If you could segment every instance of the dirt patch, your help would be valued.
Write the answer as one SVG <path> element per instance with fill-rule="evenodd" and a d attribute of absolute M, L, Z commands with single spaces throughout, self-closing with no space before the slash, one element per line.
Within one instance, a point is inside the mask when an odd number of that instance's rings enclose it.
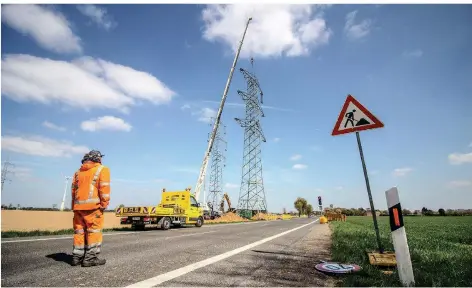
<path fill-rule="evenodd" d="M 54 231 L 66 229 L 72 229 L 73 212 L 67 211 L 63 212 L 57 211 L 36 211 L 14 210 L 1 210 L 1 232 L 12 231 L 32 231 L 36 230 L 49 231 Z M 104 228 L 119 228 L 124 226 L 120 224 L 120 218 L 115 216 L 114 212 L 105 212 L 105 219 Z"/>
<path fill-rule="evenodd" d="M 211 223 L 222 223 L 241 222 L 245 222 L 250 221 L 246 219 L 241 217 L 238 215 L 232 212 L 227 212 L 229 213 L 226 213 L 220 217 L 213 220 L 207 220 L 204 222 Z"/>

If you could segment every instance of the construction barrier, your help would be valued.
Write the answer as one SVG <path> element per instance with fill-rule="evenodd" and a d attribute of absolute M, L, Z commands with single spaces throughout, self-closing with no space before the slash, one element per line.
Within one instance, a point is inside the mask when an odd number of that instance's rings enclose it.
<path fill-rule="evenodd" d="M 328 212 L 326 212 L 325 215 L 328 221 L 346 221 L 347 218 L 346 215 L 338 213 Z"/>

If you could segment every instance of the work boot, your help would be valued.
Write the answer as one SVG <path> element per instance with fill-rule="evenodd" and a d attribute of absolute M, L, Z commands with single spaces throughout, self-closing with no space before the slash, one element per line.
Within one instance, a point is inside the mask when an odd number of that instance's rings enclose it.
<path fill-rule="evenodd" d="M 82 267 L 86 267 L 97 266 L 104 265 L 106 262 L 106 260 L 104 259 L 95 258 L 89 261 L 83 261 L 82 263 Z"/>
<path fill-rule="evenodd" d="M 71 262 L 71 266 L 77 266 L 82 263 L 82 258 L 77 257 L 73 257 Z"/>

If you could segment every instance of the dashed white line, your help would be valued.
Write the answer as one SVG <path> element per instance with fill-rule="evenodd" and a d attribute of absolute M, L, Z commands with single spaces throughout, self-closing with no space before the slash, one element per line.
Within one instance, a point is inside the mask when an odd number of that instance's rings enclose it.
<path fill-rule="evenodd" d="M 126 287 L 152 287 L 168 281 L 186 274 L 200 268 L 213 264 L 217 262 L 245 251 L 262 244 L 280 237 L 300 229 L 317 222 L 320 219 L 315 219 L 317 220 L 311 222 L 292 229 L 272 236 L 252 243 L 247 245 L 224 253 L 189 265 L 166 273 L 157 276 L 149 279 L 138 282 Z"/>
<path fill-rule="evenodd" d="M 13 243 L 26 242 L 45 241 L 54 240 L 71 239 L 74 237 L 72 236 L 66 236 L 62 237 L 44 238 L 29 239 L 15 240 L 13 240 L 2 241 L 1 244 L 8 243 Z M 120 232 L 118 233 L 105 233 L 102 235 L 106 236 L 119 235 L 129 234 L 133 234 L 139 233 L 141 232 Z"/>

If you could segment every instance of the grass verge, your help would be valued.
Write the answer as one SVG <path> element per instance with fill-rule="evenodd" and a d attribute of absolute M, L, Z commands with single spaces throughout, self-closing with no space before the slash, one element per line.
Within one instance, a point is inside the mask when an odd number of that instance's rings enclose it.
<path fill-rule="evenodd" d="M 429 287 L 469 287 L 472 282 L 472 216 L 450 217 L 404 217 L 405 226 L 415 278 L 416 286 Z M 389 276 L 383 274 L 376 268 L 370 265 L 365 250 L 377 250 L 375 234 L 373 227 L 373 221 L 371 217 L 353 217 L 347 217 L 347 222 L 329 222 L 333 232 L 332 254 L 333 260 L 345 263 L 356 263 L 364 268 L 361 272 L 343 277 L 340 286 L 390 286 L 401 286 L 397 272 Z M 379 217 L 379 227 L 382 243 L 386 250 L 394 251 L 387 217 Z"/>

